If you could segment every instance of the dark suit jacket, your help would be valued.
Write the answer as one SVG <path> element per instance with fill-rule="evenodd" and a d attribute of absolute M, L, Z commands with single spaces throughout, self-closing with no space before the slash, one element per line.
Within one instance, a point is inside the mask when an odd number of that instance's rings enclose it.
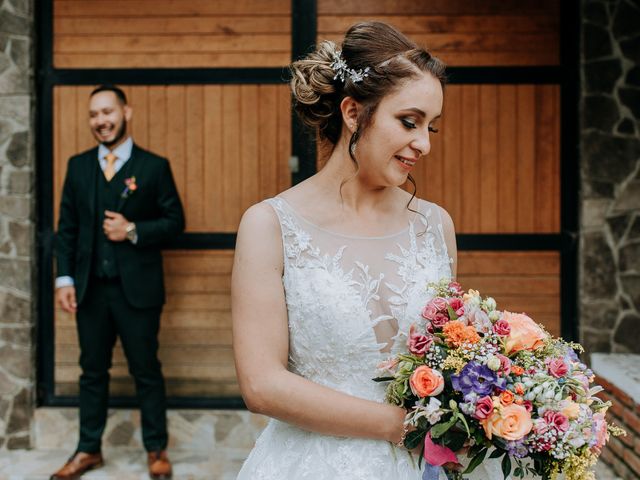
<path fill-rule="evenodd" d="M 134 145 L 131 157 L 123 168 L 127 168 L 128 176 L 136 178 L 137 189 L 126 198 L 120 198 L 117 210 L 128 220 L 136 224 L 138 240 L 135 245 L 128 240 L 113 243 L 122 285 L 129 303 L 135 307 L 144 308 L 160 306 L 165 301 L 161 248 L 162 244 L 172 239 L 184 230 L 184 215 L 168 160 Z M 57 276 L 70 276 L 74 278 L 77 303 L 81 303 L 87 289 L 95 243 L 96 222 L 98 217 L 95 210 L 96 196 L 96 174 L 100 170 L 97 147 L 73 157 L 69 160 L 62 196 L 56 243 Z"/>

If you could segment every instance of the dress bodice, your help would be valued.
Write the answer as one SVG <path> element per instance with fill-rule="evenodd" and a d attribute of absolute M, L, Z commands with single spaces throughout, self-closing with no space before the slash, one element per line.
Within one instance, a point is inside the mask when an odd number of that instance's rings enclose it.
<path fill-rule="evenodd" d="M 429 282 L 451 277 L 450 259 L 444 238 L 440 209 L 434 204 L 422 200 L 408 225 L 401 231 L 377 237 L 357 237 L 327 231 L 303 217 L 282 197 L 265 200 L 275 209 L 281 226 L 284 262 L 283 282 L 288 314 L 289 336 L 289 369 L 313 381 L 353 395 L 379 401 L 384 400 L 384 386 L 372 381 L 379 362 L 402 347 L 411 324 L 421 320 L 420 311 L 429 299 L 426 287 Z"/>

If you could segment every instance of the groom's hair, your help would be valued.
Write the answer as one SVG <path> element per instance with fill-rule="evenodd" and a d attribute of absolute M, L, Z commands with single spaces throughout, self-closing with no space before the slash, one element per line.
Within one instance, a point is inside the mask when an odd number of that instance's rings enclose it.
<path fill-rule="evenodd" d="M 102 84 L 94 89 L 90 94 L 90 98 L 96 94 L 101 92 L 108 91 L 113 92 L 119 100 L 123 105 L 127 105 L 127 100 L 126 95 L 122 89 L 115 85 L 111 84 Z"/>

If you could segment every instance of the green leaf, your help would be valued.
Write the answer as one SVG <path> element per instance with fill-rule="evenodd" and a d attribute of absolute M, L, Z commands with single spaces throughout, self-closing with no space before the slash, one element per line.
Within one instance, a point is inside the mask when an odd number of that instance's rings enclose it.
<path fill-rule="evenodd" d="M 504 480 L 506 480 L 510 474 L 511 470 L 512 467 L 510 458 L 508 454 L 505 454 L 501 463 L 502 471 L 504 476 Z"/>
<path fill-rule="evenodd" d="M 470 473 L 481 464 L 484 460 L 488 451 L 489 450 L 485 448 L 478 452 L 473 458 L 470 462 L 467 468 L 463 473 L 465 474 L 469 474 Z"/>
<path fill-rule="evenodd" d="M 497 458 L 505 454 L 506 453 L 505 451 L 500 449 L 495 449 L 489 456 L 489 458 Z"/>
<path fill-rule="evenodd" d="M 457 314 L 455 312 L 449 304 L 447 304 L 447 308 L 449 316 L 451 320 L 457 320 L 458 318 Z"/>
<path fill-rule="evenodd" d="M 455 432 L 450 430 L 442 437 L 443 441 L 443 445 L 449 448 L 454 452 L 459 450 L 463 448 L 464 444 L 468 437 L 464 432 Z"/>
<path fill-rule="evenodd" d="M 389 376 L 387 377 L 376 377 L 372 379 L 373 381 L 378 382 L 384 382 L 391 381 L 395 379 L 395 377 Z"/>
<path fill-rule="evenodd" d="M 514 476 L 521 478 L 524 477 L 524 472 L 522 468 L 520 467 L 516 467 L 516 468 L 514 471 Z"/>
<path fill-rule="evenodd" d="M 426 433 L 427 432 L 419 430 L 415 430 L 408 433 L 405 438 L 404 444 L 407 449 L 411 450 L 415 448 L 422 443 L 423 443 Z"/>
<path fill-rule="evenodd" d="M 457 418 L 456 416 L 452 416 L 448 421 L 444 423 L 440 423 L 433 426 L 430 431 L 431 433 L 431 438 L 434 439 L 438 438 L 455 425 Z"/>

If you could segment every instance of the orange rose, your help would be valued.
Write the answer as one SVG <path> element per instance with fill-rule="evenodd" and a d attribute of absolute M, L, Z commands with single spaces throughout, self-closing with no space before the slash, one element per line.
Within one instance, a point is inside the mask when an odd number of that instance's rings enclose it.
<path fill-rule="evenodd" d="M 512 373 L 517 376 L 519 376 L 523 374 L 525 369 L 517 365 L 512 365 L 511 369 L 511 373 Z"/>
<path fill-rule="evenodd" d="M 504 390 L 500 395 L 500 401 L 503 406 L 506 406 L 512 404 L 514 400 L 514 395 L 511 391 L 507 390 Z"/>
<path fill-rule="evenodd" d="M 511 328 L 510 334 L 506 338 L 505 351 L 507 354 L 523 350 L 533 350 L 543 345 L 543 341 L 547 336 L 543 329 L 529 317 L 524 314 L 516 314 L 505 311 L 502 315 L 501 319 L 506 320 L 509 324 Z"/>
<path fill-rule="evenodd" d="M 530 414 L 524 406 L 512 404 L 494 410 L 492 414 L 486 419 L 480 422 L 484 429 L 488 439 L 491 440 L 493 435 L 496 435 L 510 441 L 515 441 L 521 439 L 531 431 L 533 425 Z"/>
<path fill-rule="evenodd" d="M 524 395 L 525 389 L 523 384 L 519 382 L 515 384 L 515 393 L 517 393 L 519 395 Z"/>
<path fill-rule="evenodd" d="M 440 372 L 424 365 L 418 367 L 410 377 L 409 381 L 412 392 L 419 397 L 435 396 L 442 392 L 444 388 L 444 379 Z"/>

